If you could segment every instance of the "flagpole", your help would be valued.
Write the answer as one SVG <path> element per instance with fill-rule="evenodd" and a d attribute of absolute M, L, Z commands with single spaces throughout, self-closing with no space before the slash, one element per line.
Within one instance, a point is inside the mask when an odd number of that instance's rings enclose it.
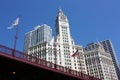
<path fill-rule="evenodd" d="M 18 25 L 16 25 L 16 33 L 14 39 L 14 47 L 12 55 L 14 56 L 16 51 L 16 45 L 18 37 Z"/>
<path fill-rule="evenodd" d="M 15 37 L 14 43 L 14 47 L 12 52 L 12 56 L 15 56 L 16 48 L 16 44 L 18 37 L 18 29 L 19 17 L 21 16 L 18 16 L 15 20 L 9 28 L 8 26 L 8 29 L 12 29 L 12 28 L 16 27 L 16 31 L 15 35 L 14 39 Z"/>

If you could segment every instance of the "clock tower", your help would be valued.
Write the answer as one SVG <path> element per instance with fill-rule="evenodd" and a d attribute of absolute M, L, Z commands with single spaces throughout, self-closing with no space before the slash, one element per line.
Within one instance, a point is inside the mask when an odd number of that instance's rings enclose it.
<path fill-rule="evenodd" d="M 81 71 L 85 73 L 86 73 L 85 65 L 85 61 L 84 56 L 80 56 L 80 58 L 78 54 L 76 57 L 74 57 L 70 56 L 75 52 L 77 51 L 82 54 L 83 54 L 83 50 L 82 46 L 76 45 L 75 46 L 74 41 L 70 34 L 69 22 L 67 17 L 63 12 L 61 9 L 59 9 L 58 14 L 56 18 L 55 29 L 56 29 L 55 42 L 56 53 L 56 57 L 55 61 L 56 59 L 56 64 L 69 68 L 74 70 Z M 83 68 L 84 68 L 84 70 L 80 70 Z"/>
<path fill-rule="evenodd" d="M 72 46 L 74 43 L 73 38 L 72 40 L 70 34 L 69 23 L 67 17 L 63 12 L 61 9 L 59 9 L 58 14 L 56 18 L 55 29 L 56 29 L 55 44 L 57 51 L 56 56 L 57 54 L 57 59 L 56 57 L 57 61 L 57 64 L 61 65 L 65 67 L 71 68 L 71 60 L 70 56 L 71 58 L 71 53 L 73 53 Z"/>
<path fill-rule="evenodd" d="M 55 26 L 56 30 L 56 37 L 59 37 L 58 41 L 59 39 L 60 43 L 63 43 L 71 45 L 74 43 L 73 40 L 71 44 L 71 38 L 70 34 L 69 23 L 66 15 L 65 15 L 61 9 L 59 9 L 58 14 L 56 18 L 56 22 Z"/>

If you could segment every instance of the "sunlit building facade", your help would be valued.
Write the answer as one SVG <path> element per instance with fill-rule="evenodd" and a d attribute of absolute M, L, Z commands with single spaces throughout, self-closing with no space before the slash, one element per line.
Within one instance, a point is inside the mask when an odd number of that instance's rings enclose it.
<path fill-rule="evenodd" d="M 106 52 L 105 51 L 101 43 L 99 42 L 97 43 L 91 43 L 87 45 L 84 49 L 86 64 L 87 71 L 88 75 L 89 75 L 99 78 L 103 80 L 119 80 L 117 77 L 117 76 L 114 65 L 112 61 L 112 59 L 111 55 Z"/>
<path fill-rule="evenodd" d="M 55 26 L 56 33 L 54 37 L 54 41 L 51 45 L 52 38 L 51 34 L 51 30 L 50 27 L 48 33 L 45 32 L 43 30 L 39 29 L 39 30 L 37 29 L 41 27 L 36 27 L 35 30 L 31 31 L 27 33 L 26 32 L 25 41 L 25 45 L 24 50 L 26 54 L 27 52 L 27 54 L 35 56 L 41 59 L 43 59 L 62 66 L 71 69 L 87 74 L 85 62 L 85 58 L 83 54 L 84 54 L 83 49 L 84 48 L 80 45 L 75 45 L 74 41 L 70 34 L 70 30 L 69 23 L 67 16 L 65 15 L 61 9 L 59 9 L 56 19 Z M 78 49 L 78 53 L 82 54 L 80 56 L 79 54 L 73 57 L 71 55 L 77 51 Z M 38 31 L 36 32 L 41 34 L 37 35 L 34 33 L 35 35 L 31 34 L 35 31 Z M 43 37 L 41 36 L 45 36 L 45 34 L 43 34 L 42 35 L 42 30 L 43 32 L 44 33 L 46 33 L 46 35 L 48 37 Z M 37 38 L 38 39 L 37 41 L 39 42 L 36 42 L 36 40 Z M 44 26 L 46 26 L 45 24 Z"/>
<path fill-rule="evenodd" d="M 34 30 L 30 31 L 25 34 L 24 45 L 24 52 L 27 53 L 28 53 L 29 48 L 33 47 L 34 46 L 38 45 L 42 43 L 49 42 L 52 38 L 52 31 L 51 27 L 45 24 L 41 25 L 39 25 L 34 28 Z"/>
<path fill-rule="evenodd" d="M 57 53 L 57 64 L 70 68 L 74 70 L 81 71 L 85 73 L 86 73 L 85 60 L 84 55 L 80 56 L 78 55 L 74 57 L 70 56 L 77 51 L 75 50 L 78 50 L 79 53 L 83 54 L 83 47 L 80 45 L 75 45 L 74 41 L 70 34 L 70 30 L 69 23 L 67 16 L 65 15 L 61 9 L 60 8 L 57 16 L 56 19 L 55 30 L 56 28 L 55 43 L 55 47 L 57 50 L 56 55 Z"/>
<path fill-rule="evenodd" d="M 120 80 L 120 70 L 118 62 L 114 49 L 111 41 L 109 40 L 103 40 L 105 41 L 101 41 L 101 45 L 102 44 L 105 51 L 106 52 L 110 54 L 112 58 L 112 61 L 114 65 L 117 75 L 119 79 Z"/>

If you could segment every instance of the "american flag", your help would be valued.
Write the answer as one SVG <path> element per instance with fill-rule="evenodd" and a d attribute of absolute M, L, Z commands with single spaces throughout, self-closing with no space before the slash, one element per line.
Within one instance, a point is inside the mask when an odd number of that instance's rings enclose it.
<path fill-rule="evenodd" d="M 78 50 L 70 56 L 75 57 L 77 54 L 78 56 L 79 51 L 78 53 Z"/>

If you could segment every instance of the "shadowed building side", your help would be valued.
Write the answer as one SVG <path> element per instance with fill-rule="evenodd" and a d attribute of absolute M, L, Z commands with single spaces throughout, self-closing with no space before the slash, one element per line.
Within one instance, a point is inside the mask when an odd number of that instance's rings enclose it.
<path fill-rule="evenodd" d="M 73 77 L 67 76 L 62 74 L 56 73 L 52 71 L 47 70 L 33 66 L 29 64 L 24 63 L 19 61 L 17 61 L 10 59 L 0 56 L 0 66 L 1 64 L 0 69 L 0 80 L 7 80 L 5 79 L 10 80 L 41 80 L 39 79 L 48 80 L 79 80 L 81 79 L 77 79 Z"/>

